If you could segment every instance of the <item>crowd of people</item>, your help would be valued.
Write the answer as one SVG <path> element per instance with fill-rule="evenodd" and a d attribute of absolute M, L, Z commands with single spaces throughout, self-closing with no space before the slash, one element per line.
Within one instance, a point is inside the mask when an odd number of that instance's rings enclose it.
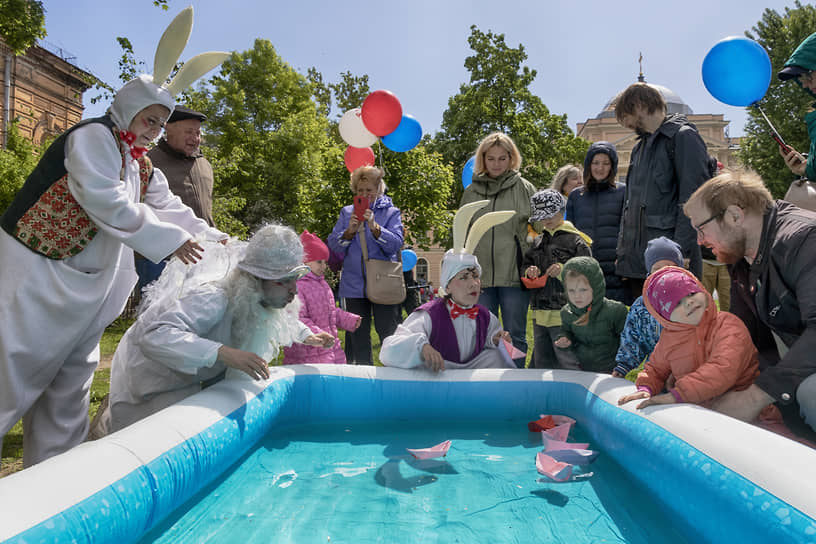
<path fill-rule="evenodd" d="M 176 104 L 168 88 L 143 75 L 122 86 L 105 117 L 80 122 L 52 144 L 0 221 L 0 438 L 21 418 L 24 425 L 24 466 L 30 466 L 74 447 L 88 436 L 89 389 L 104 329 L 119 315 L 139 276 L 145 295 L 138 318 L 123 336 L 112 361 L 110 397 L 95 422 L 94 436 L 117 431 L 224 378 L 267 380 L 269 362 L 373 365 L 372 322 L 382 344 L 378 359 L 383 365 L 437 372 L 466 368 L 530 368 L 598 372 L 620 378 L 639 369 L 632 392 L 619 398 L 622 405 L 637 400 L 639 409 L 653 404 L 695 403 L 751 423 L 781 418 L 779 408 L 793 407 L 816 430 L 816 309 L 816 214 L 772 197 L 762 180 L 750 171 L 712 172 L 704 141 L 684 115 L 668 114 L 661 92 L 643 82 L 631 85 L 615 99 L 617 121 L 638 134 L 625 183 L 617 180 L 618 154 L 612 142 L 594 142 L 580 167 L 568 164 L 558 170 L 549 188 L 538 189 L 521 175 L 522 157 L 511 137 L 498 131 L 483 138 L 476 149 L 473 181 L 464 191 L 454 224 L 453 247 L 444 254 L 436 298 L 412 297 L 403 322 L 403 303 L 383 304 L 366 287 L 368 261 L 396 261 L 404 243 L 401 212 L 387 195 L 383 169 L 371 165 L 354 169 L 349 178 L 355 204 L 344 207 L 327 239 L 274 222 L 260 227 L 247 242 L 232 239 L 215 228 L 211 211 L 213 171 L 198 149 L 203 114 Z M 816 33 L 798 47 L 779 75 L 816 97 Z M 816 177 L 816 113 L 806 117 L 813 145 L 807 158 L 793 149 L 779 151 L 793 174 Z M 332 263 L 341 271 L 338 292 L 334 294 L 323 276 Z M 528 317 L 534 324 L 532 354 L 526 356 Z M 146 148 L 165 127 L 165 136 L 148 154 Z"/>

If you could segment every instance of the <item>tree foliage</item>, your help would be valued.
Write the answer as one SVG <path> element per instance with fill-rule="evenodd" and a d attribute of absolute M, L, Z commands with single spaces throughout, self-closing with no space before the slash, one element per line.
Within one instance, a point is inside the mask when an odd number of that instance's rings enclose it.
<path fill-rule="evenodd" d="M 0 149 L 0 215 L 8 207 L 23 184 L 36 165 L 40 157 L 51 141 L 44 142 L 41 146 L 37 146 L 21 135 L 16 121 L 9 125 L 7 132 L 7 145 L 5 149 Z"/>
<path fill-rule="evenodd" d="M 471 34 L 467 40 L 474 54 L 465 59 L 465 66 L 470 73 L 470 81 L 460 86 L 459 93 L 449 99 L 447 109 L 443 114 L 442 129 L 434 139 L 433 146 L 460 172 L 482 138 L 493 131 L 501 131 L 512 137 L 523 156 L 522 174 L 536 186 L 547 185 L 557 169 L 567 162 L 581 162 L 590 142 L 575 136 L 567 124 L 566 115 L 552 115 L 540 98 L 532 93 L 529 87 L 536 78 L 537 72 L 523 65 L 528 58 L 523 45 L 513 48 L 507 45 L 504 34 L 486 33 L 471 25 Z M 462 190 L 461 186 L 456 187 L 456 202 Z"/>
<path fill-rule="evenodd" d="M 797 0 L 794 8 L 785 8 L 784 15 L 770 9 L 765 10 L 762 17 L 746 36 L 755 40 L 763 46 L 770 56 L 773 76 L 768 91 L 761 102 L 761 106 L 785 141 L 801 153 L 809 148 L 809 138 L 803 118 L 814 99 L 795 82 L 779 80 L 776 75 L 798 45 L 816 29 L 816 8 L 811 5 L 803 5 Z M 755 108 L 748 108 L 749 119 L 745 128 L 746 135 L 743 139 L 739 155 L 742 163 L 759 173 L 776 198 L 782 198 L 794 176 L 786 166 L 779 152 L 778 146 L 772 138 L 770 129 Z"/>
<path fill-rule="evenodd" d="M 45 20 L 45 10 L 42 1 L 30 0 L 0 0 L 0 35 L 16 55 L 21 55 L 39 39 L 46 37 Z"/>

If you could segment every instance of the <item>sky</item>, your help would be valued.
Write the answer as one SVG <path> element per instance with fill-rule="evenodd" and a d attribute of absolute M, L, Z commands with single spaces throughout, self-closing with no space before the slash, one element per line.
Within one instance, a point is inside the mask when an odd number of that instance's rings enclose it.
<path fill-rule="evenodd" d="M 404 112 L 415 117 L 428 135 L 438 131 L 449 100 L 470 77 L 463 60 L 472 53 L 467 42 L 472 24 L 482 31 L 503 34 L 509 47 L 523 45 L 528 56 L 525 65 L 538 73 L 530 88 L 554 114 L 566 114 L 570 128 L 597 116 L 609 99 L 638 78 L 638 54 L 643 53 L 643 72 L 648 82 L 663 85 L 677 93 L 697 114 L 722 113 L 730 123 L 730 136 L 744 135 L 745 110 L 718 102 L 705 90 L 700 71 L 705 54 L 721 39 L 749 31 L 760 19 L 766 7 L 781 13 L 794 3 L 769 0 L 602 1 L 598 0 L 472 0 L 298 0 L 283 2 L 275 0 L 170 0 L 168 12 L 153 6 L 152 0 L 45 0 L 47 42 L 74 57 L 71 62 L 118 88 L 118 60 L 122 52 L 115 37 L 130 38 L 136 57 L 145 61 L 150 72 L 157 42 L 170 20 L 188 4 L 194 7 L 194 27 L 181 61 L 209 50 L 244 51 L 251 49 L 256 38 L 268 39 L 286 62 L 303 74 L 314 66 L 328 83 L 338 81 L 342 72 L 369 76 L 370 90 L 387 89 L 399 98 Z M 108 104 L 90 105 L 91 90 L 85 93 L 85 118 L 102 114 Z"/>

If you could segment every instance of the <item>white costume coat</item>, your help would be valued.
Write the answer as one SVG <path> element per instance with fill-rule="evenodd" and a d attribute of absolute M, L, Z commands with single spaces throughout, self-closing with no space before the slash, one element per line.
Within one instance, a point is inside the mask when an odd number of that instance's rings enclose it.
<path fill-rule="evenodd" d="M 140 203 L 140 181 L 137 161 L 128 159 L 122 174 L 122 155 L 110 129 L 99 123 L 92 123 L 74 130 L 65 141 L 65 158 L 69 190 L 99 229 L 97 235 L 79 254 L 62 260 L 53 260 L 31 250 L 5 232 L 0 230 L 0 408 L 0 436 L 4 435 L 20 418 L 24 418 L 24 465 L 28 466 L 67 450 L 83 441 L 88 429 L 89 389 L 99 356 L 98 343 L 105 329 L 121 312 L 136 281 L 133 259 L 133 249 L 156 262 L 169 255 L 190 238 L 201 233 L 216 239 L 226 238 L 225 234 L 211 228 L 169 191 L 167 179 L 155 168 L 144 202 Z"/>

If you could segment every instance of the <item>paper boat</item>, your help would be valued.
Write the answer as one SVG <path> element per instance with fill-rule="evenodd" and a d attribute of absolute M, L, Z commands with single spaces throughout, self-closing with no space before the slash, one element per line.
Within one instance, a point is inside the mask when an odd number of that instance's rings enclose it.
<path fill-rule="evenodd" d="M 418 449 L 406 449 L 414 458 L 422 460 L 425 459 L 430 459 L 440 457 L 445 457 L 451 444 L 451 440 L 447 440 L 430 448 Z"/>
<path fill-rule="evenodd" d="M 572 475 L 572 465 L 562 462 L 557 461 L 542 451 L 536 454 L 536 467 L 539 473 L 549 477 L 553 480 L 561 482 L 569 480 Z"/>
<path fill-rule="evenodd" d="M 600 453 L 597 451 L 582 449 L 565 449 L 563 450 L 551 450 L 546 453 L 556 461 L 557 461 L 574 465 L 587 465 L 593 462 Z"/>
<path fill-rule="evenodd" d="M 583 449 L 588 449 L 589 443 L 571 443 L 563 441 L 555 440 L 547 435 L 546 431 L 542 431 L 542 441 L 546 452 L 558 450 Z"/>
<path fill-rule="evenodd" d="M 575 420 L 571 417 L 560 415 L 551 415 L 541 414 L 539 420 L 529 422 L 528 425 L 529 432 L 537 432 L 551 429 L 561 425 L 569 425 L 568 430 L 575 424 Z"/>
<path fill-rule="evenodd" d="M 529 289 L 541 288 L 546 286 L 548 279 L 548 275 L 544 274 L 534 279 L 527 278 L 526 276 L 520 278 L 523 284 Z"/>
<path fill-rule="evenodd" d="M 511 359 L 516 359 L 526 357 L 526 353 L 521 351 L 515 347 L 512 343 L 502 337 L 502 341 Z"/>
<path fill-rule="evenodd" d="M 542 432 L 547 434 L 551 439 L 558 441 L 566 442 L 568 438 L 569 432 L 572 425 L 568 423 L 564 423 L 543 431 Z"/>

